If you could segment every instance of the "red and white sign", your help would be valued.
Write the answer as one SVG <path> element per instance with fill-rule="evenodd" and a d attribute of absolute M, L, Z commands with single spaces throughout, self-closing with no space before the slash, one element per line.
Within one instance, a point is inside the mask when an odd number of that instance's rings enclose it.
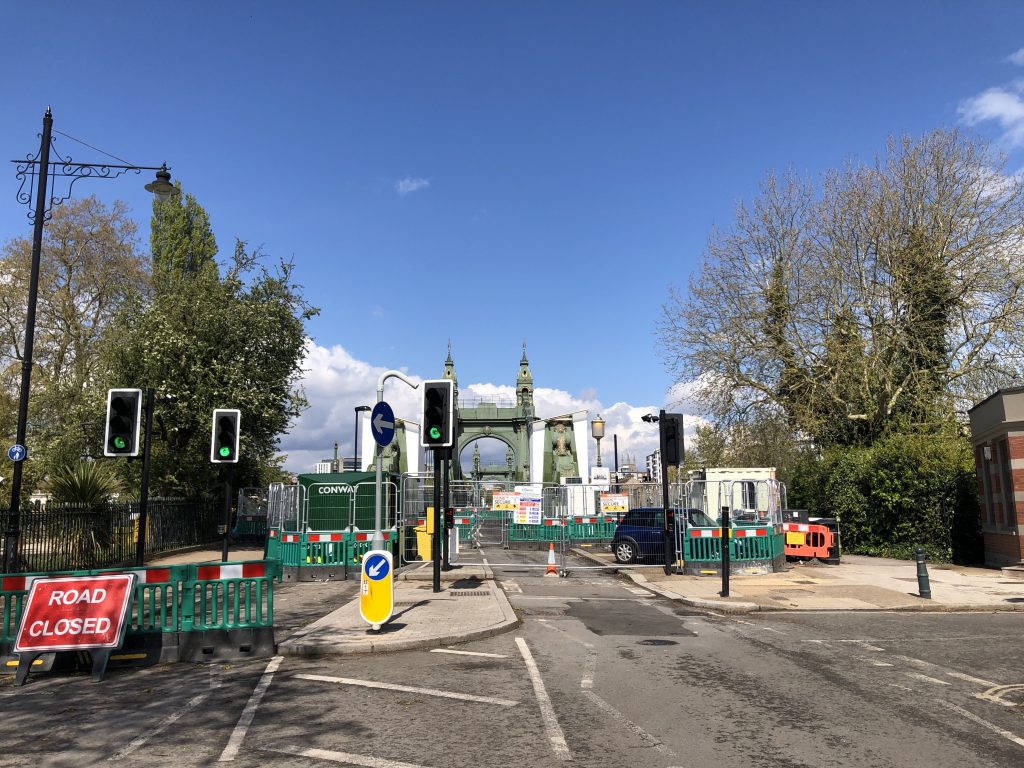
<path fill-rule="evenodd" d="M 14 653 L 35 653 L 66 650 L 83 650 L 93 648 L 117 648 L 121 645 L 136 578 L 134 573 L 86 577 L 37 578 L 32 583 L 14 646 Z"/>

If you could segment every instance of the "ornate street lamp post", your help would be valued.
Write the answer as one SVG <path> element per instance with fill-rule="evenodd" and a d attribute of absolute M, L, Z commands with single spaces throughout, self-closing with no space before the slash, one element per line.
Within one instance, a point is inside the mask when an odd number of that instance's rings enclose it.
<path fill-rule="evenodd" d="M 156 171 L 156 179 L 144 187 L 162 199 L 179 192 L 170 182 L 170 175 L 166 166 L 154 167 L 129 165 L 76 163 L 70 157 L 64 158 L 52 148 L 52 114 L 49 106 L 44 114 L 39 154 L 11 162 L 16 163 L 16 177 L 22 181 L 16 200 L 34 208 L 29 217 L 34 225 L 19 403 L 16 442 L 7 453 L 14 464 L 11 485 L 11 500 L 5 537 L 3 572 L 12 573 L 20 566 L 17 554 L 20 535 L 20 509 L 23 460 L 27 457 L 26 436 L 41 249 L 44 223 L 50 217 L 52 208 L 70 199 L 74 183 L 83 177 L 116 178 L 130 172 L 139 173 L 144 170 Z M 49 188 L 50 176 L 71 179 L 65 194 L 59 195 Z M 36 180 L 36 190 L 33 199 L 32 182 Z M 57 159 L 50 161 L 51 148 Z"/>
<path fill-rule="evenodd" d="M 591 423 L 592 431 L 592 435 L 596 442 L 597 446 L 596 467 L 602 467 L 600 447 L 600 440 L 605 436 L 605 422 L 599 414 Z"/>

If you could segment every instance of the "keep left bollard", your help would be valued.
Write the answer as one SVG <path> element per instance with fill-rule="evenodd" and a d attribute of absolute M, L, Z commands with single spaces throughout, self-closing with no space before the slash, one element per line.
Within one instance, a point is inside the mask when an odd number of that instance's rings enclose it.
<path fill-rule="evenodd" d="M 920 546 L 916 548 L 917 575 L 919 590 L 919 596 L 926 599 L 931 599 L 931 593 L 928 574 L 925 562 L 925 550 Z"/>

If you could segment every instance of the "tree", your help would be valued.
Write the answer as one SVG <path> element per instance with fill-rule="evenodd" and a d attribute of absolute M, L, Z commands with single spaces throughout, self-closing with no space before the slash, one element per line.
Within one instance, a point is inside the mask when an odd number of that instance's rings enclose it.
<path fill-rule="evenodd" d="M 260 266 L 260 251 L 248 252 L 240 240 L 222 279 L 212 267 L 166 273 L 151 295 L 125 304 L 116 336 L 103 348 L 109 375 L 176 398 L 154 410 L 155 437 L 150 480 L 159 494 L 203 495 L 219 493 L 220 469 L 209 462 L 210 420 L 214 408 L 240 408 L 242 415 L 240 459 L 233 482 L 235 486 L 258 484 L 265 469 L 273 466 L 278 439 L 306 405 L 298 384 L 306 340 L 303 323 L 318 311 L 306 304 L 292 278 L 292 264 L 281 262 L 273 272 Z"/>
<path fill-rule="evenodd" d="M 100 412 L 95 410 L 98 400 L 99 344 L 123 300 L 142 291 L 147 283 L 147 265 L 138 251 L 137 228 L 122 202 L 109 208 L 92 196 L 56 207 L 44 230 L 40 259 L 29 427 L 32 460 L 27 467 L 26 484 L 30 486 L 56 467 L 77 463 L 82 456 L 98 449 L 97 431 L 102 432 Z M 0 281 L 0 413 L 6 433 L 14 435 L 24 343 L 24 328 L 31 261 L 31 240 L 18 237 L 5 244 L 0 262 L 0 270 L 6 279 Z"/>
<path fill-rule="evenodd" d="M 191 194 L 180 194 L 180 183 L 176 182 L 179 193 L 154 201 L 150 237 L 154 283 L 157 290 L 170 290 L 183 279 L 214 275 L 217 271 L 216 257 L 218 249 L 210 224 L 208 215 Z"/>
<path fill-rule="evenodd" d="M 921 138 L 891 139 L 886 156 L 870 165 L 851 164 L 826 176 L 819 189 L 789 173 L 781 179 L 769 174 L 752 206 L 740 205 L 731 230 L 712 233 L 700 273 L 691 279 L 688 295 L 672 289 L 659 328 L 668 366 L 681 380 L 698 381 L 707 412 L 726 426 L 782 417 L 792 430 L 823 446 L 867 444 L 901 424 L 935 424 L 951 419 L 1000 386 L 1020 381 L 1024 372 L 1024 268 L 1019 257 L 1024 233 L 1024 188 L 1018 178 L 1004 175 L 1005 161 L 987 146 L 955 131 L 937 131 Z"/>

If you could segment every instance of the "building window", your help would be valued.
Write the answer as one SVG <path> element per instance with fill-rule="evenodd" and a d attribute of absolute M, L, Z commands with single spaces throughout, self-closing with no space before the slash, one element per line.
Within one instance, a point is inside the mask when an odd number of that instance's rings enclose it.
<path fill-rule="evenodd" d="M 990 461 L 985 455 L 985 449 L 982 447 L 978 447 L 976 459 L 980 477 L 982 481 L 982 499 L 986 523 L 991 526 L 995 526 L 995 512 L 993 502 L 993 492 L 990 471 L 991 473 Z"/>
<path fill-rule="evenodd" d="M 1016 520 L 1015 498 L 1011 469 L 1010 459 L 1007 439 L 1001 439 L 998 444 L 998 457 L 1002 495 L 1004 525 L 1008 527 L 1016 525 Z"/>

